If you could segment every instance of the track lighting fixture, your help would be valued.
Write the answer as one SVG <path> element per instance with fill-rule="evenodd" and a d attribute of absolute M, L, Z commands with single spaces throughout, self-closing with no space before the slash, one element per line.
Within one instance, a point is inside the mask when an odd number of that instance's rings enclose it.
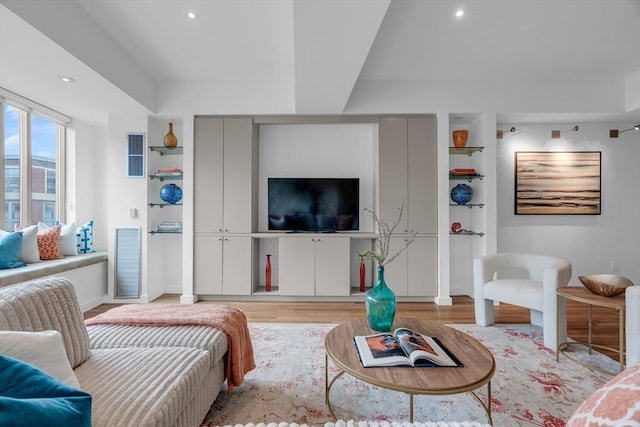
<path fill-rule="evenodd" d="M 628 131 L 633 130 L 640 131 L 640 122 L 632 127 L 624 130 L 610 129 L 609 133 L 609 137 L 612 138 L 618 138 L 619 134 Z"/>
<path fill-rule="evenodd" d="M 575 125 L 573 128 L 561 131 L 562 130 L 553 130 L 551 131 L 551 135 L 552 139 L 558 139 L 561 137 L 561 133 L 564 132 L 572 131 L 576 132 L 579 130 L 579 126 Z"/>
<path fill-rule="evenodd" d="M 497 134 L 496 137 L 497 139 L 501 139 L 503 138 L 505 133 L 508 132 L 512 133 L 516 131 L 516 128 L 512 126 L 510 129 L 504 130 L 497 130 Z"/>

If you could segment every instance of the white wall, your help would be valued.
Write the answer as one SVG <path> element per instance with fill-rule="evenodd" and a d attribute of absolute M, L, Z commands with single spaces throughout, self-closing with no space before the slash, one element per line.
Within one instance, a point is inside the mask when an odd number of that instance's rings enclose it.
<path fill-rule="evenodd" d="M 108 169 L 106 161 L 108 149 L 106 134 L 106 128 L 98 128 L 75 120 L 68 130 L 66 152 L 67 184 L 65 222 L 75 221 L 77 225 L 84 224 L 90 220 L 94 220 L 94 247 L 98 250 L 105 250 L 107 246 L 108 215 L 106 210 L 107 202 L 106 186 Z"/>
<path fill-rule="evenodd" d="M 623 275 L 640 284 L 640 192 L 638 188 L 640 151 L 640 134 L 632 131 L 622 133 L 618 139 L 609 139 L 608 132 L 609 128 L 628 129 L 631 124 L 582 124 L 578 123 L 530 124 L 508 123 L 497 127 L 503 129 L 514 125 L 518 130 L 497 141 L 498 252 L 517 251 L 559 255 L 567 258 L 573 263 L 573 276 L 571 283 L 579 284 L 578 276 L 599 273 L 613 273 Z M 514 159 L 516 151 L 601 151 L 601 215 L 514 215 Z M 562 132 L 562 139 L 551 139 L 551 129 L 570 129 L 579 124 L 579 132 Z M 619 269 L 615 272 L 610 268 L 613 261 L 619 262 Z"/>
<path fill-rule="evenodd" d="M 109 122 L 108 139 L 107 143 L 108 149 L 107 155 L 98 161 L 106 164 L 108 179 L 104 186 L 107 199 L 106 211 L 108 216 L 108 226 L 107 233 L 109 256 L 109 285 L 110 295 L 113 295 L 114 276 L 113 263 L 115 232 L 115 227 L 142 227 L 142 232 L 146 234 L 147 206 L 147 178 L 126 178 L 126 158 L 127 152 L 126 135 L 130 132 L 138 132 L 147 133 L 148 119 L 146 115 L 110 115 Z M 146 269 L 142 267 L 142 292 L 140 301 L 144 302 L 149 299 L 146 283 L 147 279 Z M 146 239 L 143 235 L 142 242 L 142 266 L 147 265 L 147 254 Z M 137 209 L 138 214 L 137 218 L 131 218 L 129 212 L 131 208 Z"/>
<path fill-rule="evenodd" d="M 267 179 L 271 177 L 360 178 L 360 209 L 373 207 L 374 183 L 374 166 L 375 124 L 329 124 L 307 125 L 278 125 L 260 125 L 259 168 L 259 220 L 258 229 L 262 232 L 268 231 L 267 216 Z M 360 231 L 372 232 L 373 224 L 369 215 L 360 213 Z"/>

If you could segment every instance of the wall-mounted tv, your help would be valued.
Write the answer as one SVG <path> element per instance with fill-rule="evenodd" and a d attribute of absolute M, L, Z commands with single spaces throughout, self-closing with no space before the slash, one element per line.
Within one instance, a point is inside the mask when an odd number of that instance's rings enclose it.
<path fill-rule="evenodd" d="M 327 232 L 359 230 L 359 178 L 268 178 L 268 229 L 307 232 Z"/>

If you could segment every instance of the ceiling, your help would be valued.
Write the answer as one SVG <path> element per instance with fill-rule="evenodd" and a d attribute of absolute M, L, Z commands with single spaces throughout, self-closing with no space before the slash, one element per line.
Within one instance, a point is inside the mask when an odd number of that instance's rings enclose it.
<path fill-rule="evenodd" d="M 0 86 L 80 120 L 97 125 L 106 123 L 109 114 L 329 114 L 383 112 L 493 111 L 509 121 L 574 121 L 574 117 L 594 121 L 640 121 L 640 107 L 627 107 L 628 76 L 640 72 L 640 0 L 325 0 L 0 0 Z M 62 75 L 73 77 L 75 84 L 65 84 L 57 78 Z M 464 7 L 464 17 L 454 17 L 456 6 Z M 189 11 L 197 13 L 197 19 L 186 18 Z"/>

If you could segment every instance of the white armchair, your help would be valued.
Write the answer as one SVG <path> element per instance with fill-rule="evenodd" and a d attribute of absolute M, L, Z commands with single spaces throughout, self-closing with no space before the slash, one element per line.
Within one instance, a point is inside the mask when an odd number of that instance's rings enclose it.
<path fill-rule="evenodd" d="M 494 324 L 494 302 L 502 302 L 531 309 L 531 324 L 543 327 L 544 346 L 556 351 L 558 339 L 562 342 L 566 341 L 566 307 L 563 299 L 559 304 L 556 289 L 567 285 L 572 275 L 572 267 L 570 261 L 560 257 L 534 254 L 514 253 L 500 253 L 475 259 L 473 264 L 475 309 L 476 324 L 486 326 Z"/>
<path fill-rule="evenodd" d="M 636 364 L 640 364 L 640 286 L 629 286 L 625 292 L 625 307 L 626 348 L 626 366 L 629 367 Z"/>

